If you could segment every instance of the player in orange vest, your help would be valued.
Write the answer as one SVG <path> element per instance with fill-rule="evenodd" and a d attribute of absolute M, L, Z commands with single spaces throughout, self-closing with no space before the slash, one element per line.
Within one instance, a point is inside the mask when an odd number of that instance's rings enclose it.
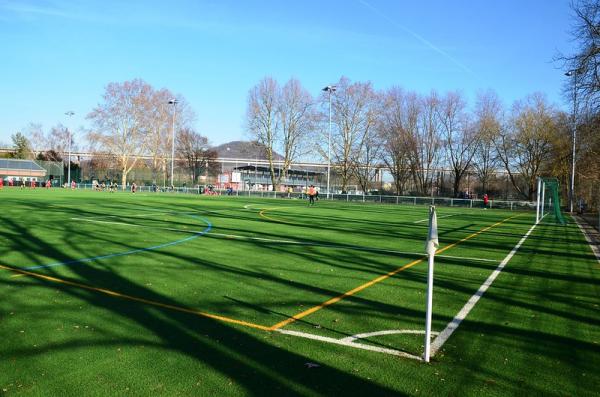
<path fill-rule="evenodd" d="M 308 187 L 309 205 L 314 205 L 315 202 L 316 190 L 314 186 L 315 185 L 310 185 L 309 189 Z"/>
<path fill-rule="evenodd" d="M 3 189 L 4 183 L 3 177 L 2 179 L 0 176 L 0 189 Z"/>
<path fill-rule="evenodd" d="M 31 182 L 31 188 L 34 189 L 36 188 L 36 181 L 32 179 Z"/>

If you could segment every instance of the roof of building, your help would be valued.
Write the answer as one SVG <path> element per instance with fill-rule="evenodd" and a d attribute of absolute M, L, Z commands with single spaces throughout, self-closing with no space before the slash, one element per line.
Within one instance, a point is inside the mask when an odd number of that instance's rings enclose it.
<path fill-rule="evenodd" d="M 252 141 L 232 141 L 230 142 L 216 146 L 212 149 L 217 152 L 218 157 L 223 158 L 237 158 L 250 159 L 257 158 L 262 160 L 267 158 L 265 145 Z M 283 156 L 275 152 L 273 155 L 274 160 L 282 160 Z"/>
<path fill-rule="evenodd" d="M 46 175 L 47 171 L 33 160 L 7 159 L 0 159 L 0 174 L 12 176 L 23 176 L 27 177 L 29 176 L 42 177 Z"/>
<path fill-rule="evenodd" d="M 289 169 L 286 173 L 290 176 L 316 176 L 323 175 L 323 172 L 318 172 L 306 170 L 294 169 Z M 266 173 L 270 171 L 269 167 L 261 166 L 256 167 L 255 165 L 246 165 L 244 166 L 235 167 L 234 169 L 240 171 L 254 171 Z M 281 168 L 277 167 L 274 167 L 275 174 L 281 172 Z"/>

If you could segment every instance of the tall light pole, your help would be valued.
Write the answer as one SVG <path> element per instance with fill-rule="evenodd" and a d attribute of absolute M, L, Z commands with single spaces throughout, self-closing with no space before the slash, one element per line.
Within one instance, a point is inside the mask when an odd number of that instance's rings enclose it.
<path fill-rule="evenodd" d="M 330 179 L 331 157 L 331 140 L 332 118 L 332 103 L 331 99 L 332 97 L 332 93 L 336 91 L 336 85 L 329 85 L 322 89 L 323 91 L 328 92 L 329 96 L 329 118 L 328 141 L 328 157 L 327 162 L 328 160 L 327 171 L 327 197 L 329 200 L 330 190 Z"/>
<path fill-rule="evenodd" d="M 67 126 L 68 138 L 68 169 L 67 184 L 70 185 L 71 183 L 71 136 L 71 132 Z M 72 111 L 68 111 L 64 114 L 70 117 L 69 118 L 70 120 L 75 113 Z M 71 122 L 68 123 L 71 124 Z"/>
<path fill-rule="evenodd" d="M 173 105 L 172 124 L 172 140 L 171 173 L 171 187 L 175 186 L 174 185 L 174 166 L 175 144 L 175 120 L 176 106 L 178 102 L 178 100 L 176 99 L 172 99 L 167 102 L 172 105 Z"/>
<path fill-rule="evenodd" d="M 567 72 L 566 71 L 565 76 L 573 78 L 573 103 L 572 126 L 572 169 L 569 200 L 570 204 L 570 212 L 573 213 L 575 195 L 574 191 L 575 179 L 576 150 L 577 119 L 577 76 L 580 70 L 571 70 Z"/>

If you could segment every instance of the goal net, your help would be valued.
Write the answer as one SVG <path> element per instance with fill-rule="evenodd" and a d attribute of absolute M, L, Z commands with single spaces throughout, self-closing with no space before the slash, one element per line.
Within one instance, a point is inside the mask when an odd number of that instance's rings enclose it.
<path fill-rule="evenodd" d="M 559 189 L 559 181 L 555 178 L 538 178 L 538 189 L 536 215 L 536 222 L 540 222 L 543 219 L 548 216 L 550 221 L 562 224 L 566 223 L 563 215 L 561 211 Z"/>

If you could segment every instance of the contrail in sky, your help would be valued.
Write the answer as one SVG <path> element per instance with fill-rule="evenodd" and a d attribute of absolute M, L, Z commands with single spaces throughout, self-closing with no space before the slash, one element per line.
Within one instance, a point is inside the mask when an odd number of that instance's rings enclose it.
<path fill-rule="evenodd" d="M 470 69 L 445 51 L 435 45 L 417 33 L 390 18 L 389 16 L 384 13 L 380 11 L 369 3 L 363 0 L 358 0 L 361 4 L 368 8 L 375 13 L 395 26 L 406 32 L 431 49 L 449 60 L 457 66 L 470 74 L 475 75 L 475 73 Z"/>

